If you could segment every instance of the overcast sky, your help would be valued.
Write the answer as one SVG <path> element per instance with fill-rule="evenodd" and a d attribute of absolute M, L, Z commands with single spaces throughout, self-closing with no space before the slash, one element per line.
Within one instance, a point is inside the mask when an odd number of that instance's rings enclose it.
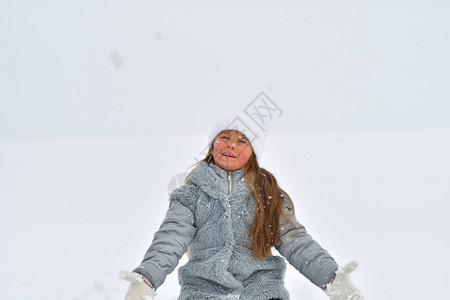
<path fill-rule="evenodd" d="M 138 135 L 178 133 L 207 133 L 213 121 L 224 114 L 246 108 L 262 91 L 279 107 L 280 112 L 272 127 L 276 130 L 301 129 L 309 130 L 340 129 L 431 128 L 450 127 L 450 2 L 430 0 L 414 1 L 338 1 L 248 1 L 226 1 L 109 1 L 0 0 L 0 139 Z"/>

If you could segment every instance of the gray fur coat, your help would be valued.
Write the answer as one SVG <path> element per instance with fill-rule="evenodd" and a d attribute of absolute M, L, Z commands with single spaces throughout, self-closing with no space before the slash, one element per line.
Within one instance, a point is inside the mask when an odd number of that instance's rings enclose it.
<path fill-rule="evenodd" d="M 253 254 L 251 239 L 249 232 L 255 213 L 254 197 L 250 194 L 243 176 L 244 169 L 227 171 L 215 165 L 201 162 L 193 171 L 185 184 L 170 193 L 170 206 L 159 230 L 155 233 L 153 241 L 142 262 L 134 271 L 143 274 L 157 288 L 163 283 L 167 275 L 173 271 L 187 248 L 189 261 L 177 271 L 181 290 L 179 300 L 233 299 L 250 300 L 267 300 L 273 298 L 289 300 L 289 294 L 284 286 L 285 260 L 279 256 L 273 256 L 263 260 L 255 258 Z M 279 230 L 281 242 L 275 247 L 283 257 L 313 283 L 323 289 L 333 276 L 338 267 L 334 260 L 306 231 L 293 215 L 290 203 L 286 198 L 285 207 L 290 220 L 281 216 Z"/>

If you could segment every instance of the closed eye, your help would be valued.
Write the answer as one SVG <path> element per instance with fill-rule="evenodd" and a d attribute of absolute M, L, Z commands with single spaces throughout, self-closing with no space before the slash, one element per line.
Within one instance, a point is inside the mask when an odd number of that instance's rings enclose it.
<path fill-rule="evenodd" d="M 246 144 L 247 142 L 243 140 L 240 140 L 237 142 Z M 224 136 L 220 137 L 228 140 L 229 138 L 226 136 Z"/>

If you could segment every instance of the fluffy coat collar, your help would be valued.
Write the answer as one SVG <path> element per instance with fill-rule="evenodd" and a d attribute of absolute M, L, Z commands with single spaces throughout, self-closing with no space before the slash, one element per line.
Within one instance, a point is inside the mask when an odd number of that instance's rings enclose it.
<path fill-rule="evenodd" d="M 244 176 L 244 168 L 229 171 L 221 168 L 219 166 L 202 161 L 190 174 L 186 182 L 196 185 L 210 196 L 217 199 L 222 199 L 232 197 L 234 198 L 243 196 L 248 193 L 247 185 Z M 228 177 L 229 173 L 231 180 L 231 192 L 229 195 L 229 182 Z"/>

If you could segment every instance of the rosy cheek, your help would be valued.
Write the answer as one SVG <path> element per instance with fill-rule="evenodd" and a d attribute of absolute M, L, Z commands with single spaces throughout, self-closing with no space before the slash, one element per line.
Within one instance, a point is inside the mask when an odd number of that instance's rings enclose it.
<path fill-rule="evenodd" d="M 250 149 L 246 149 L 244 152 L 244 154 L 245 158 L 249 158 L 251 155 L 251 151 L 248 150 Z"/>
<path fill-rule="evenodd" d="M 215 140 L 214 146 L 214 150 L 221 150 L 223 147 L 223 143 L 221 141 L 217 140 L 216 142 Z"/>

